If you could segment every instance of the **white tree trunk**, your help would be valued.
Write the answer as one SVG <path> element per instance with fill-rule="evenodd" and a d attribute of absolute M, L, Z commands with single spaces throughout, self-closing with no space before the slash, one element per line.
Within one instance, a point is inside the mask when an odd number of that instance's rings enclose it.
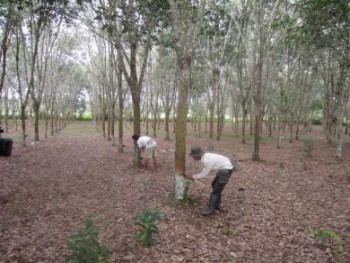
<path fill-rule="evenodd" d="M 188 187 L 190 183 L 187 179 L 185 179 L 182 175 L 175 173 L 175 177 L 174 192 L 175 198 L 176 200 L 180 200 L 184 199 L 187 195 Z"/>
<path fill-rule="evenodd" d="M 342 126 L 343 114 L 340 114 L 340 120 L 338 120 L 337 127 L 337 132 L 336 130 L 337 136 L 336 140 L 337 142 L 336 156 L 341 159 L 342 157 L 342 143 L 343 131 Z M 341 110 L 343 110 L 342 108 Z"/>

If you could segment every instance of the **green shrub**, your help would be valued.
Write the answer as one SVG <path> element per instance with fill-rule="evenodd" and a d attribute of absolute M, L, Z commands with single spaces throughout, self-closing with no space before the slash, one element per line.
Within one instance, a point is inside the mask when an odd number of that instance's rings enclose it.
<path fill-rule="evenodd" d="M 70 253 L 67 257 L 66 260 L 67 263 L 93 263 L 108 262 L 110 251 L 99 242 L 98 239 L 99 230 L 94 224 L 95 218 L 89 218 L 85 220 L 85 228 L 81 228 L 74 234 L 69 237 L 68 246 Z"/>
<path fill-rule="evenodd" d="M 134 219 L 134 224 L 142 227 L 142 229 L 135 234 L 134 237 L 139 242 L 147 247 L 149 247 L 153 246 L 153 233 L 158 233 L 158 227 L 156 226 L 156 222 L 161 219 L 161 215 L 160 211 L 156 208 L 154 208 L 149 210 L 145 210 L 137 215 Z"/>
<path fill-rule="evenodd" d="M 319 240 L 321 243 L 323 245 L 331 250 L 337 261 L 341 261 L 341 255 L 346 251 L 347 247 L 345 244 L 345 237 L 350 238 L 350 234 L 345 235 L 339 234 L 327 229 L 325 229 L 321 227 L 322 228 L 316 228 L 313 233 L 315 238 Z"/>
<path fill-rule="evenodd" d="M 92 121 L 92 115 L 90 114 L 83 114 L 85 115 L 78 116 L 77 115 L 76 120 L 83 121 Z"/>

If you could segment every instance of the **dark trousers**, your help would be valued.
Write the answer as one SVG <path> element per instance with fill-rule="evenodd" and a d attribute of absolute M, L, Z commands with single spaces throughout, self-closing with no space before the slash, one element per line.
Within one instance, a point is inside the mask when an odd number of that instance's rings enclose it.
<path fill-rule="evenodd" d="M 219 170 L 216 176 L 212 182 L 212 188 L 213 190 L 210 197 L 209 203 L 209 207 L 212 209 L 219 208 L 219 207 L 221 203 L 221 194 L 231 175 L 233 171 L 234 170 Z"/>

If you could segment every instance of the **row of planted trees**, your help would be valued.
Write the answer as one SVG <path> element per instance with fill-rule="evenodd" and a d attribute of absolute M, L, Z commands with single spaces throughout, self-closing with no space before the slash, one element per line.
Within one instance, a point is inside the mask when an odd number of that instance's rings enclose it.
<path fill-rule="evenodd" d="M 230 115 L 235 131 L 240 131 L 242 143 L 246 142 L 247 122 L 254 137 L 253 160 L 260 160 L 259 143 L 264 120 L 271 136 L 275 128 L 279 143 L 288 126 L 290 142 L 299 136 L 302 128 L 306 129 L 315 113 L 314 105 L 320 102 L 325 133 L 329 143 L 337 142 L 337 155 L 341 157 L 343 122 L 349 120 L 349 39 L 350 29 L 349 6 L 341 0 L 327 1 L 310 0 L 304 1 L 288 1 L 242 0 L 238 1 L 214 0 L 199 1 L 177 0 L 128 1 L 124 0 L 94 1 L 10 1 L 4 5 L 2 32 L 2 67 L 1 90 L 3 106 L 12 99 L 20 102 L 18 110 L 24 121 L 29 102 L 34 114 L 36 128 L 41 112 L 52 124 L 55 116 L 61 117 L 74 114 L 83 100 L 79 96 L 84 95 L 84 99 L 89 98 L 94 119 L 99 130 L 123 151 L 123 119 L 133 119 L 133 133 L 141 133 L 141 121 L 145 119 L 147 133 L 150 125 L 156 137 L 157 120 L 164 119 L 166 139 L 170 138 L 171 122 L 175 131 L 175 165 L 177 189 L 181 189 L 185 167 L 186 141 L 186 123 L 189 118 L 198 134 L 203 130 L 203 123 L 208 134 L 208 149 L 213 151 L 215 139 L 220 139 L 226 115 Z M 140 164 L 139 152 L 135 150 L 135 163 Z M 184 186 L 178 196 L 183 197 L 186 191 Z M 118 131 L 113 130 L 118 121 Z"/>
<path fill-rule="evenodd" d="M 193 3 L 184 3 L 183 8 L 188 8 L 191 21 L 185 26 L 186 18 L 176 24 L 175 10 L 181 9 L 180 1 L 175 1 L 176 7 L 168 6 L 171 19 L 163 17 L 163 24 L 170 23 L 173 27 L 173 42 L 169 43 L 169 32 L 165 27 L 160 28 L 154 23 L 155 17 L 162 19 L 161 14 L 154 12 L 152 18 L 148 18 L 144 6 L 136 3 L 126 9 L 122 1 L 114 1 L 114 6 L 109 2 L 98 9 L 100 28 L 109 29 L 99 33 L 108 43 L 117 38 L 112 50 L 120 50 L 125 57 L 121 58 L 122 62 L 139 59 L 139 75 L 132 71 L 132 63 L 127 74 L 135 78 L 134 82 L 129 81 L 134 107 L 141 108 L 144 102 L 146 115 L 158 106 L 157 96 L 164 98 L 162 91 L 166 88 L 164 80 L 175 89 L 180 86 L 181 66 L 177 47 L 186 48 L 183 52 L 190 64 L 190 70 L 187 106 L 194 120 L 200 122 L 199 117 L 206 118 L 201 106 L 209 111 L 210 126 L 210 140 L 214 139 L 213 120 L 220 121 L 229 106 L 236 118 L 245 120 L 248 113 L 255 109 L 257 131 L 261 130 L 261 122 L 264 117 L 270 120 L 276 120 L 284 123 L 277 125 L 281 131 L 287 121 L 291 130 L 291 140 L 293 132 L 298 136 L 300 123 L 309 123 L 312 111 L 311 104 L 318 101 L 323 102 L 326 122 L 337 119 L 340 124 L 344 119 L 335 117 L 335 108 L 346 114 L 349 84 L 345 81 L 348 77 L 342 73 L 340 61 L 349 60 L 346 50 L 347 46 L 346 40 L 348 25 L 348 7 L 338 0 L 330 4 L 313 1 L 299 3 L 284 1 L 242 1 L 235 3 L 227 1 L 201 1 L 198 6 Z M 326 65 L 324 54 L 331 55 L 333 46 L 329 40 L 337 41 L 339 56 L 334 56 L 332 62 L 337 71 L 325 71 L 320 65 L 320 60 Z M 335 140 L 334 124 L 325 126 L 330 141 Z M 317 17 L 323 19 L 326 29 L 323 33 L 315 23 Z M 145 18 L 134 21 L 136 14 L 145 12 Z M 149 37 L 157 31 L 156 42 L 150 43 Z M 176 28 L 180 33 L 191 34 L 192 37 L 176 36 Z M 153 28 L 140 28 L 129 25 L 153 25 Z M 242 141 L 245 141 L 245 127 L 242 127 Z M 128 48 L 134 44 L 139 54 Z M 341 10 L 335 18 L 333 9 Z M 119 18 L 119 25 L 111 23 L 110 18 L 115 22 Z M 175 95 L 170 96 L 178 102 L 179 96 Z M 325 81 L 327 75 L 332 77 L 332 81 Z M 220 135 L 220 122 L 217 129 L 218 138 Z M 138 101 L 141 94 L 144 101 Z M 336 81 L 338 90 L 334 89 Z"/>
<path fill-rule="evenodd" d="M 337 141 L 338 147 L 337 155 L 341 158 L 342 126 L 348 108 L 349 86 L 349 55 L 347 51 L 349 31 L 349 6 L 341 1 L 264 1 L 260 0 L 224 1 L 159 1 L 141 2 L 137 1 L 109 1 L 89 6 L 96 15 L 98 26 L 92 27 L 101 29 L 97 34 L 99 39 L 106 42 L 105 65 L 112 72 L 116 72 L 118 85 L 124 80 L 129 88 L 133 111 L 134 132 L 140 134 L 141 108 L 146 116 L 152 115 L 156 122 L 160 103 L 165 113 L 170 112 L 172 103 L 175 102 L 173 113 L 176 119 L 175 144 L 176 148 L 175 159 L 176 184 L 182 197 L 186 190 L 182 185 L 182 175 L 185 171 L 186 123 L 189 114 L 197 124 L 208 118 L 209 126 L 208 136 L 209 140 L 208 150 L 212 150 L 216 124 L 216 135 L 219 139 L 227 110 L 231 109 L 236 120 L 242 120 L 242 142 L 245 143 L 245 126 L 247 115 L 253 115 L 254 148 L 252 156 L 253 160 L 259 160 L 259 142 L 264 118 L 268 119 L 271 133 L 273 122 L 277 122 L 279 142 L 287 123 L 290 131 L 290 141 L 299 136 L 301 123 L 306 127 L 310 122 L 313 102 L 322 101 L 325 133 L 329 142 Z M 108 82 L 112 88 L 118 86 L 112 82 Z M 98 95 L 108 98 L 103 92 Z M 104 103 L 99 107 L 104 110 Z M 105 89 L 96 88 L 100 92 Z M 109 80 L 114 77 L 111 73 Z"/>
<path fill-rule="evenodd" d="M 2 3 L 0 12 L 1 20 L 1 72 L 0 93 L 1 117 L 5 124 L 5 129 L 8 129 L 8 117 L 21 120 L 22 144 L 26 146 L 26 119 L 32 118 L 34 126 L 34 141 L 38 142 L 40 138 L 39 131 L 40 121 L 45 128 L 45 136 L 53 134 L 75 118 L 76 106 L 82 91 L 84 68 L 76 60 L 76 54 L 74 54 L 78 39 L 67 29 L 67 24 L 76 11 L 65 1 L 19 1 L 11 0 Z"/>

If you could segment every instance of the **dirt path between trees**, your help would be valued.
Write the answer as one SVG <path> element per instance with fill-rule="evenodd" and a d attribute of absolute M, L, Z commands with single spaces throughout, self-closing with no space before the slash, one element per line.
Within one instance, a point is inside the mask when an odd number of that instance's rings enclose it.
<path fill-rule="evenodd" d="M 264 138 L 261 144 L 262 163 L 251 162 L 252 142 L 242 146 L 233 136 L 224 136 L 222 140 L 215 142 L 215 151 L 238 160 L 239 168 L 224 190 L 222 200 L 225 211 L 212 217 L 201 217 L 200 213 L 206 203 L 210 193 L 210 184 L 214 174 L 200 183 L 190 186 L 189 193 L 195 204 L 181 205 L 173 201 L 174 141 L 166 141 L 162 138 L 156 138 L 160 147 L 159 172 L 146 172 L 132 167 L 132 142 L 128 133 L 125 138 L 125 153 L 121 156 L 116 147 L 96 133 L 92 124 L 76 122 L 70 125 L 58 135 L 44 140 L 40 143 L 23 148 L 16 143 L 11 157 L 0 157 L 0 262 L 64 262 L 68 253 L 67 244 L 69 236 L 77 231 L 87 217 L 96 216 L 100 234 L 100 241 L 112 251 L 110 262 L 318 262 L 335 262 L 335 257 L 340 262 L 350 262 L 350 248 L 337 255 L 334 248 L 322 246 L 313 235 L 315 229 L 321 227 L 342 235 L 350 234 L 350 141 L 348 135 L 344 144 L 344 160 L 339 160 L 334 156 L 335 148 L 326 145 L 319 130 L 307 135 L 314 138 L 314 149 L 310 158 L 303 157 L 304 144 L 302 140 L 284 143 L 281 149 L 277 149 L 274 140 Z M 145 249 L 131 237 L 138 229 L 131 220 L 145 209 L 155 207 L 161 211 L 163 219 L 158 222 L 159 234 L 154 236 L 154 247 Z M 208 145 L 204 137 L 188 137 L 187 148 L 194 144 L 199 144 L 204 148 Z M 196 171 L 200 168 L 188 157 L 187 162 L 188 172 Z M 350 237 L 341 240 L 350 247 Z"/>

